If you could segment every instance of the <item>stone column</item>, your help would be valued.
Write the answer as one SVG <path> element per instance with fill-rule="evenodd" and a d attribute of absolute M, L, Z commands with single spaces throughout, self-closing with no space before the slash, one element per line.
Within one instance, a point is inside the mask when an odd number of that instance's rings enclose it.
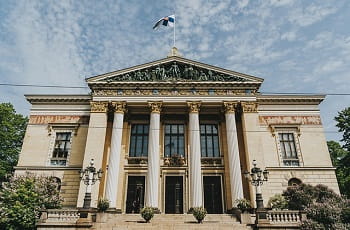
<path fill-rule="evenodd" d="M 244 198 L 243 193 L 242 178 L 240 161 L 238 144 L 236 124 L 235 117 L 235 110 L 238 104 L 234 102 L 224 102 L 225 111 L 226 125 L 227 140 L 228 150 L 228 156 L 230 179 L 231 189 L 232 207 L 236 206 L 235 205 L 235 200 Z"/>
<path fill-rule="evenodd" d="M 118 187 L 120 167 L 121 149 L 122 138 L 123 128 L 123 123 L 124 115 L 126 104 L 125 102 L 111 102 L 114 110 L 114 116 L 112 132 L 110 151 L 109 157 L 107 174 L 106 183 L 105 197 L 110 201 L 110 208 L 115 209 L 117 205 L 117 192 L 119 191 Z"/>
<path fill-rule="evenodd" d="M 148 168 L 146 182 L 146 189 L 145 193 L 146 199 L 146 206 L 152 207 L 158 210 L 159 189 L 160 167 L 160 150 L 159 146 L 160 126 L 160 114 L 161 110 L 162 102 L 149 102 L 148 104 L 151 110 L 150 119 L 149 137 L 148 148 Z"/>
<path fill-rule="evenodd" d="M 203 188 L 201 168 L 201 157 L 200 136 L 199 115 L 199 111 L 201 103 L 199 102 L 188 102 L 189 112 L 189 147 L 190 169 L 189 167 L 190 175 L 190 189 L 191 207 L 198 207 L 203 206 Z"/>
<path fill-rule="evenodd" d="M 91 108 L 90 118 L 85 150 L 83 163 L 81 167 L 85 168 L 90 165 L 91 159 L 94 159 L 94 163 L 97 170 L 103 167 L 102 166 L 103 152 L 104 154 L 105 139 L 107 123 L 107 118 L 108 102 L 97 102 L 93 101 L 90 102 Z M 92 185 L 91 192 L 91 207 L 97 207 L 97 203 L 99 188 L 99 182 L 96 182 L 96 184 Z M 81 181 L 80 185 L 78 198 L 77 207 L 82 207 L 85 194 L 86 190 L 86 185 Z"/>

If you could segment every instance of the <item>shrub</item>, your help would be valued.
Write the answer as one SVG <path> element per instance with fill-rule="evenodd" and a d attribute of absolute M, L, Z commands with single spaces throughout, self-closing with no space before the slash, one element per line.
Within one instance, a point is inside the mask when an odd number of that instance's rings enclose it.
<path fill-rule="evenodd" d="M 272 208 L 273 209 L 286 209 L 288 206 L 288 204 L 285 198 L 280 194 L 275 194 L 274 196 L 270 197 L 269 201 L 268 202 L 268 206 Z"/>
<path fill-rule="evenodd" d="M 147 223 L 153 218 L 154 214 L 154 209 L 151 207 L 145 207 L 141 209 L 140 213 L 142 217 Z"/>
<path fill-rule="evenodd" d="M 97 205 L 98 211 L 104 212 L 105 211 L 108 209 L 110 204 L 108 199 L 104 198 L 100 198 L 98 199 L 98 203 Z"/>
<path fill-rule="evenodd" d="M 0 229 L 21 229 L 25 230 L 34 229 L 36 218 L 38 218 L 42 209 L 55 208 L 60 208 L 62 199 L 59 196 L 59 192 L 57 188 L 58 185 L 54 177 L 37 177 L 27 174 L 28 175 L 14 177 L 10 178 L 9 182 L 3 183 L 3 187 L 0 191 Z"/>
<path fill-rule="evenodd" d="M 196 219 L 199 222 L 197 223 L 202 223 L 202 222 L 204 219 L 207 213 L 206 209 L 202 207 L 193 207 L 192 209 L 193 215 Z"/>
<path fill-rule="evenodd" d="M 237 199 L 235 202 L 238 209 L 239 209 L 243 212 L 250 210 L 252 207 L 251 208 L 251 204 L 250 200 L 244 199 Z"/>

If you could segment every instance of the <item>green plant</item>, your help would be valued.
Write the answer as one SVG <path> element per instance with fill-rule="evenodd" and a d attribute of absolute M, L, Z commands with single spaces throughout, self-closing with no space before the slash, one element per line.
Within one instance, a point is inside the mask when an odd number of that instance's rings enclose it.
<path fill-rule="evenodd" d="M 243 212 L 245 212 L 251 209 L 252 207 L 251 208 L 251 204 L 250 200 L 244 199 L 244 198 L 242 199 L 238 199 L 235 201 L 237 208 L 241 210 Z"/>
<path fill-rule="evenodd" d="M 54 177 L 38 177 L 28 174 L 24 176 L 11 177 L 9 182 L 3 183 L 3 186 L 0 191 L 0 229 L 11 229 L 9 230 L 20 229 L 26 230 L 35 229 L 35 224 L 36 218 L 39 218 L 41 209 L 57 208 L 61 208 L 61 198 L 59 197 L 58 184 Z"/>
<path fill-rule="evenodd" d="M 199 222 L 197 223 L 202 223 L 202 222 L 204 219 L 207 213 L 206 209 L 202 207 L 193 207 L 192 209 L 193 215 L 196 219 Z"/>
<path fill-rule="evenodd" d="M 142 217 L 146 222 L 147 223 L 153 218 L 154 214 L 154 209 L 151 207 L 145 207 L 141 209 L 140 213 Z"/>
<path fill-rule="evenodd" d="M 270 197 L 269 201 L 268 202 L 268 206 L 272 208 L 273 209 L 286 209 L 288 207 L 288 203 L 285 198 L 285 197 L 280 194 L 275 194 L 274 196 Z"/>
<path fill-rule="evenodd" d="M 109 208 L 109 204 L 110 204 L 108 199 L 104 198 L 100 198 L 98 199 L 98 203 L 97 205 L 98 211 L 104 212 L 105 211 Z"/>

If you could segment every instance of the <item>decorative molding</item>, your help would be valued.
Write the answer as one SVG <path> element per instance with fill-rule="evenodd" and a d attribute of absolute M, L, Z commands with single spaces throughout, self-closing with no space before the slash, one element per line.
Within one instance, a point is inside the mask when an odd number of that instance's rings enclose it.
<path fill-rule="evenodd" d="M 59 124 L 66 124 L 67 126 L 71 125 L 82 124 L 88 124 L 89 122 L 89 116 L 66 115 L 30 115 L 29 120 L 29 124 L 52 124 L 50 125 Z"/>
<path fill-rule="evenodd" d="M 292 131 L 294 132 L 295 130 L 298 136 L 300 136 L 301 135 L 300 124 L 270 124 L 269 126 L 272 134 L 272 136 L 274 136 L 280 131 L 287 130 Z"/>
<path fill-rule="evenodd" d="M 238 102 L 224 102 L 224 109 L 225 113 L 235 113 L 235 112 L 237 108 Z"/>
<path fill-rule="evenodd" d="M 78 123 L 73 124 L 67 123 L 49 123 L 48 126 L 48 135 L 53 135 L 51 134 L 55 133 L 55 130 L 60 130 L 58 131 L 64 130 L 68 130 L 74 134 L 76 137 L 78 130 L 78 129 L 80 126 L 80 124 Z"/>
<path fill-rule="evenodd" d="M 126 102 L 120 101 L 116 102 L 111 102 L 111 104 L 114 110 L 114 113 L 120 113 L 124 114 L 127 110 L 126 106 Z"/>
<path fill-rule="evenodd" d="M 199 101 L 194 102 L 188 101 L 187 104 L 189 108 L 191 114 L 192 113 L 198 113 L 200 110 L 201 102 Z"/>
<path fill-rule="evenodd" d="M 257 102 L 241 102 L 242 109 L 244 113 L 255 113 L 257 112 L 258 104 Z"/>
<path fill-rule="evenodd" d="M 262 125 L 310 125 L 322 125 L 321 118 L 319 115 L 315 115 L 311 116 L 259 116 L 259 123 Z"/>
<path fill-rule="evenodd" d="M 222 166 L 223 164 L 222 158 L 220 157 L 216 158 L 201 158 L 201 164 L 203 165 L 218 166 Z"/>
<path fill-rule="evenodd" d="M 108 102 L 92 101 L 90 102 L 91 108 L 91 112 L 94 113 L 106 113 L 108 109 Z"/>
<path fill-rule="evenodd" d="M 150 108 L 152 113 L 160 113 L 162 108 L 162 102 L 160 101 L 150 101 L 149 100 L 148 105 Z"/>

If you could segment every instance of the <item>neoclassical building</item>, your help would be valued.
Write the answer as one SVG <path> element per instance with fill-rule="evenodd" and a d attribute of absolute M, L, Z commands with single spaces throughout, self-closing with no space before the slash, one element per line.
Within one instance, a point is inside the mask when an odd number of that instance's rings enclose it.
<path fill-rule="evenodd" d="M 263 79 L 183 58 L 174 51 L 167 58 L 85 79 L 92 93 L 85 95 L 26 95 L 26 99 L 31 103 L 30 118 L 16 172 L 21 174 L 29 171 L 39 175 L 50 175 L 58 178 L 61 184 L 60 189 L 64 207 L 82 207 L 86 186 L 79 178 L 79 170 L 86 167 L 93 158 L 97 169 L 101 168 L 104 172 L 100 181 L 92 186 L 92 206 L 96 207 L 97 198 L 102 197 L 109 199 L 110 207 L 121 213 L 136 213 L 144 205 L 156 208 L 162 213 L 185 213 L 192 207 L 203 206 L 211 213 L 225 213 L 233 207 L 236 199 L 245 198 L 254 201 L 254 189 L 242 175 L 244 171 L 252 169 L 251 160 L 257 160 L 259 167 L 267 169 L 270 173 L 268 181 L 262 188 L 265 205 L 269 197 L 297 183 L 324 184 L 339 192 L 334 170 L 332 166 L 320 117 L 319 104 L 324 100 L 324 95 L 265 95 L 258 92 Z"/>

